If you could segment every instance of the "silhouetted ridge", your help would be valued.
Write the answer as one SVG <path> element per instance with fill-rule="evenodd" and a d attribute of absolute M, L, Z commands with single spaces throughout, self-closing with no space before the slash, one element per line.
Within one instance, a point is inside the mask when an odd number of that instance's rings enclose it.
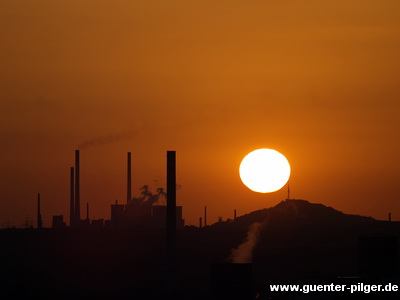
<path fill-rule="evenodd" d="M 273 207 L 259 210 L 237 217 L 235 221 L 229 222 L 216 223 L 215 226 L 220 227 L 232 225 L 230 226 L 238 227 L 242 227 L 246 228 L 256 222 L 262 222 L 269 218 L 268 223 L 282 226 L 286 226 L 293 223 L 309 223 L 315 225 L 322 224 L 320 223 L 329 224 L 327 223 L 335 224 L 339 227 L 345 223 L 355 223 L 377 221 L 371 217 L 367 217 L 363 216 L 346 214 L 333 208 L 317 203 L 312 203 L 308 201 L 299 199 L 287 199 Z"/>
<path fill-rule="evenodd" d="M 318 215 L 320 217 L 324 216 L 335 217 L 343 217 L 345 214 L 339 211 L 325 205 L 317 203 L 310 203 L 309 201 L 298 199 L 288 199 L 281 202 L 272 209 L 278 210 L 282 210 L 288 213 L 296 214 L 300 216 L 306 216 L 310 217 Z"/>
<path fill-rule="evenodd" d="M 335 224 L 339 226 L 344 223 L 362 222 L 366 222 L 375 221 L 374 218 L 355 215 L 344 214 L 344 213 L 322 204 L 316 203 L 311 203 L 305 200 L 295 199 L 288 199 L 281 202 L 274 207 L 270 209 L 270 213 L 273 217 L 277 217 L 281 216 L 297 222 L 302 221 L 312 222 L 315 226 L 321 223 L 330 223 Z"/>

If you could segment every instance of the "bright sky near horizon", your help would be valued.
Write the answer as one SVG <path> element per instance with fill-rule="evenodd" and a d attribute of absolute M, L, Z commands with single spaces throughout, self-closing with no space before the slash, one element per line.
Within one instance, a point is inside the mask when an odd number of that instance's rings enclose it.
<path fill-rule="evenodd" d="M 177 196 L 188 224 L 197 224 L 206 204 L 210 221 L 233 216 L 235 207 L 240 215 L 261 208 L 274 206 L 286 197 L 286 190 L 268 194 L 253 193 L 240 182 L 238 167 L 243 157 L 256 148 L 273 148 L 284 154 L 291 164 L 292 172 L 290 182 L 292 196 L 331 206 L 344 212 L 371 216 L 384 220 L 390 211 L 394 220 L 400 220 L 400 204 L 397 190 L 400 170 L 400 87 L 398 83 L 400 76 L 400 2 L 396 0 L 225 1 L 221 0 L 168 1 L 88 0 L 81 1 L 22 0 L 8 1 L 0 0 L 0 190 L 0 226 L 9 220 L 14 226 L 21 226 L 27 216 L 35 221 L 37 192 L 41 192 L 44 226 L 51 226 L 51 215 L 63 214 L 68 221 L 69 195 L 69 167 L 74 165 L 74 149 L 81 148 L 81 200 L 84 213 L 86 201 L 90 203 L 92 218 L 110 218 L 110 204 L 126 199 L 126 152 L 132 151 L 134 195 L 142 185 L 165 186 L 166 150 L 177 150 L 177 182 L 181 185 Z"/>

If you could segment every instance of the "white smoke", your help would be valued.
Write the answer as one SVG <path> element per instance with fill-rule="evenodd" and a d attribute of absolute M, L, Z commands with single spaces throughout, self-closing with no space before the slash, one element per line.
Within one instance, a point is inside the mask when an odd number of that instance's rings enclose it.
<path fill-rule="evenodd" d="M 250 225 L 247 235 L 245 239 L 238 247 L 231 250 L 231 253 L 227 260 L 228 261 L 234 263 L 251 263 L 252 261 L 254 247 L 255 247 L 257 243 L 259 238 L 260 232 L 263 222 L 257 222 Z"/>
<path fill-rule="evenodd" d="M 156 189 L 156 193 L 154 194 L 153 194 L 148 185 L 145 185 L 140 188 L 142 197 L 133 197 L 133 198 L 129 200 L 129 204 L 139 206 L 144 206 L 161 205 L 165 205 L 166 193 L 163 188 L 160 187 Z"/>

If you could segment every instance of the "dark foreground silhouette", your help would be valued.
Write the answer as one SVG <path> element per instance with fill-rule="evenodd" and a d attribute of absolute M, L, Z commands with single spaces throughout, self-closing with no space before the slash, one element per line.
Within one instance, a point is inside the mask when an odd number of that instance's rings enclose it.
<path fill-rule="evenodd" d="M 261 210 L 239 217 L 233 221 L 220 222 L 203 228 L 187 226 L 178 231 L 177 284 L 175 289 L 166 289 L 165 252 L 166 239 L 164 230 L 155 228 L 112 228 L 18 229 L 0 229 L 0 276 L 1 282 L 0 299 L 168 299 L 172 297 L 176 299 L 280 299 L 342 299 L 348 297 L 353 300 L 356 296 L 337 293 L 320 295 L 297 295 L 293 293 L 270 293 L 267 288 L 269 284 L 329 282 L 347 282 L 360 280 L 378 283 L 387 280 L 399 284 L 399 256 L 398 237 L 400 233 L 400 222 L 377 221 L 371 218 L 345 214 L 320 204 L 313 204 L 303 200 L 285 200 L 273 208 Z M 235 270 L 228 266 L 220 265 L 232 261 L 232 250 L 242 244 L 246 237 L 252 241 L 247 244 L 251 249 L 240 250 L 252 252 L 252 264 Z M 384 295 L 362 294 L 363 298 L 378 299 L 399 299 L 399 293 L 389 293 Z M 256 228 L 257 232 L 249 237 L 249 228 Z M 260 226 L 250 226 L 256 223 Z"/>

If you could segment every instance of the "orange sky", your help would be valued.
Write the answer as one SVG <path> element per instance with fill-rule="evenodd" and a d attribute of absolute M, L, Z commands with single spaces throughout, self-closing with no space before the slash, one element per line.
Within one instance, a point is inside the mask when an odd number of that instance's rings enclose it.
<path fill-rule="evenodd" d="M 239 181 L 238 168 L 243 156 L 256 148 L 273 148 L 284 154 L 292 165 L 291 189 L 293 197 L 325 204 L 345 212 L 371 216 L 384 220 L 390 210 L 394 220 L 400 220 L 400 206 L 397 188 L 400 168 L 399 120 L 400 24 L 398 0 L 273 1 L 205 0 L 184 1 L 78 0 L 73 1 L 31 0 L 0 1 L 0 190 L 0 224 L 10 221 L 14 226 L 22 226 L 27 215 L 35 221 L 36 195 L 41 192 L 44 226 L 50 226 L 53 214 L 68 216 L 69 198 L 69 167 L 74 165 L 74 151 L 78 146 L 93 141 L 81 151 L 81 190 L 82 212 L 87 201 L 91 203 L 91 217 L 110 219 L 110 204 L 116 200 L 125 201 L 126 152 L 132 151 L 134 192 L 144 184 L 165 186 L 166 150 L 177 150 L 177 181 L 183 187 L 177 192 L 178 204 L 184 205 L 184 216 L 188 224 L 197 224 L 205 204 L 208 208 L 210 221 L 231 217 L 235 207 L 239 215 L 261 208 L 274 206 L 286 197 L 286 190 L 268 194 L 258 194 L 249 190 Z"/>

